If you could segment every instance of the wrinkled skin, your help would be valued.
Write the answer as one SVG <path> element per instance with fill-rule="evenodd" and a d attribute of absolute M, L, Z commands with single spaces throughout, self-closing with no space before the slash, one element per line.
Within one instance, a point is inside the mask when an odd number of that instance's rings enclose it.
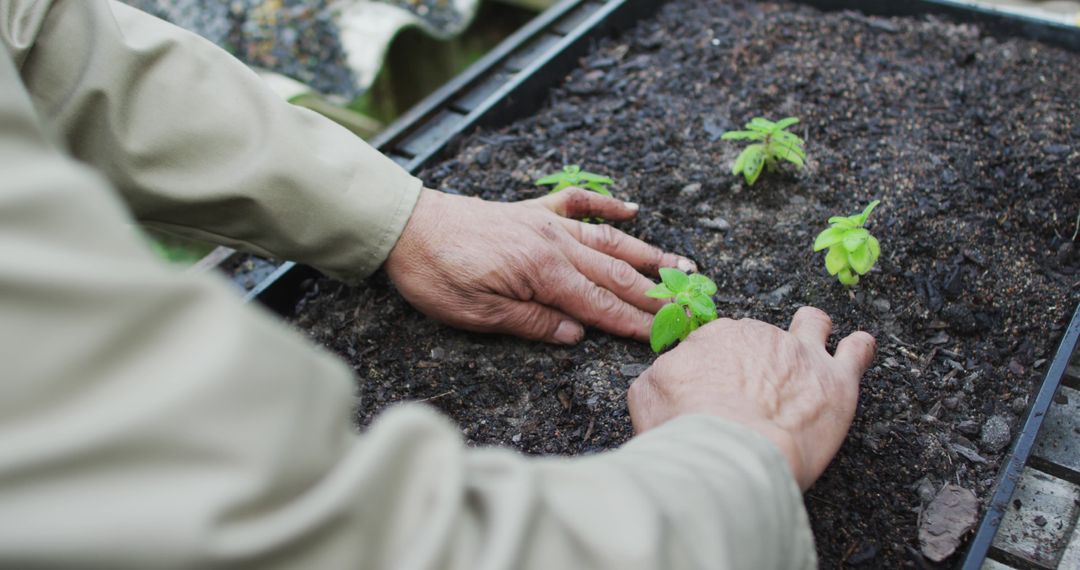
<path fill-rule="evenodd" d="M 569 218 L 598 217 L 615 221 L 631 219 L 637 214 L 637 206 L 573 188 L 538 199 L 512 203 L 497 203 L 424 190 L 407 225 L 383 267 L 406 300 L 428 316 L 465 330 L 510 334 L 560 344 L 573 344 L 583 339 L 584 325 L 647 342 L 653 315 L 665 302 L 643 295 L 653 284 L 642 272 L 654 275 L 661 266 L 696 271 L 690 260 L 658 250 L 605 224 L 585 224 Z M 825 348 L 833 324 L 824 312 L 806 306 L 796 313 L 788 331 L 757 321 L 720 319 L 705 325 L 660 358 L 633 383 L 627 395 L 634 430 L 639 434 L 681 415 L 705 414 L 740 423 L 766 437 L 784 454 L 799 485 L 805 490 L 818 478 L 841 445 L 854 415 L 860 378 L 873 359 L 875 340 L 865 332 L 854 333 L 839 343 L 834 357 Z"/>
<path fill-rule="evenodd" d="M 796 313 L 788 331 L 757 321 L 720 319 L 697 330 L 675 348 L 659 357 L 633 384 L 628 393 L 628 404 L 636 433 L 642 433 L 680 415 L 699 414 L 715 416 L 748 426 L 774 443 L 784 454 L 800 487 L 805 490 L 820 476 L 842 443 L 855 413 L 860 378 L 872 361 L 875 348 L 873 336 L 859 331 L 840 341 L 833 357 L 825 347 L 833 325 L 825 312 L 805 306 Z"/>
<path fill-rule="evenodd" d="M 598 217 L 614 221 L 628 220 L 637 215 L 637 206 L 573 187 L 538 199 L 512 203 L 488 202 L 424 189 L 407 225 L 383 267 L 406 300 L 429 317 L 469 331 L 503 333 L 559 344 L 575 344 L 583 338 L 586 325 L 617 335 L 647 342 L 654 313 L 665 303 L 643 295 L 654 283 L 640 272 L 655 275 L 659 267 L 678 267 L 686 271 L 697 270 L 691 260 L 658 250 L 605 224 L 586 224 L 570 218 Z"/>

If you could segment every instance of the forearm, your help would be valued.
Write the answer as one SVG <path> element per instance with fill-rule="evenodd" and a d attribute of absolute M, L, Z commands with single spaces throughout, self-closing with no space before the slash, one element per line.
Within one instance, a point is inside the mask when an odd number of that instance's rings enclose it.
<path fill-rule="evenodd" d="M 104 173 L 120 192 L 138 220 L 148 226 L 265 255 L 302 261 L 350 282 L 372 273 L 383 261 L 405 225 L 422 184 L 351 133 L 315 113 L 290 105 L 271 93 L 249 69 L 217 47 L 199 37 L 114 1 L 54 1 L 51 9 L 33 6 L 30 17 L 7 23 L 10 36 L 22 38 L 14 48 L 21 75 L 40 114 L 53 126 L 76 157 Z"/>

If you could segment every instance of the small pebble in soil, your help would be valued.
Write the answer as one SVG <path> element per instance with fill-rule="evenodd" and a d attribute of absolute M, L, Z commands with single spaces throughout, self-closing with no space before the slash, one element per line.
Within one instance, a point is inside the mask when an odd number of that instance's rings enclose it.
<path fill-rule="evenodd" d="M 628 363 L 630 364 L 624 364 L 620 366 L 620 373 L 625 377 L 635 378 L 639 376 L 651 366 L 648 364 Z"/>
<path fill-rule="evenodd" d="M 731 228 L 730 224 L 726 219 L 719 217 L 713 218 L 701 218 L 697 221 L 699 226 L 716 231 L 726 232 Z"/>
<path fill-rule="evenodd" d="M 947 483 L 938 493 L 924 512 L 918 531 L 918 535 L 922 554 L 934 562 L 941 562 L 953 554 L 961 543 L 963 537 L 976 525 L 979 508 L 979 502 L 975 494 L 970 490 Z"/>
<path fill-rule="evenodd" d="M 1008 419 L 1001 415 L 996 415 L 989 418 L 984 424 L 982 428 L 980 440 L 980 446 L 984 451 L 993 452 L 999 452 L 1007 446 L 1011 439 L 1011 432 Z"/>
<path fill-rule="evenodd" d="M 875 310 L 876 310 L 880 313 L 887 313 L 891 308 L 891 303 L 886 299 L 880 298 L 876 298 L 871 303 Z"/>
<path fill-rule="evenodd" d="M 968 460 L 973 462 L 982 464 L 988 461 L 972 449 L 955 443 L 950 445 L 950 447 L 954 452 Z"/>
<path fill-rule="evenodd" d="M 916 494 L 924 504 L 928 504 L 932 501 L 936 494 L 936 490 L 935 486 L 927 477 L 923 477 L 915 485 Z"/>
<path fill-rule="evenodd" d="M 680 195 L 688 197 L 692 197 L 699 193 L 702 188 L 702 183 L 692 183 L 683 187 L 680 191 Z"/>
<path fill-rule="evenodd" d="M 927 341 L 929 344 L 936 345 L 942 345 L 946 344 L 950 342 L 950 336 L 944 331 L 939 331 L 937 334 Z"/>
<path fill-rule="evenodd" d="M 766 297 L 766 301 L 772 305 L 778 305 L 790 294 L 793 289 L 793 285 L 789 283 L 781 286 L 769 293 Z"/>

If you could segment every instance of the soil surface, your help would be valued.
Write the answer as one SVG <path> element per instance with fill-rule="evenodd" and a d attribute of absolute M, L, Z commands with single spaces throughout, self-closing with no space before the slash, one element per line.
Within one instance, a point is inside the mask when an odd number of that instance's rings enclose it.
<path fill-rule="evenodd" d="M 926 567 L 917 538 L 920 514 L 944 483 L 964 486 L 984 501 L 1063 328 L 1080 298 L 1080 258 L 1072 242 L 1080 201 L 1080 68 L 1076 55 L 1029 41 L 988 37 L 977 27 L 934 18 L 880 19 L 853 13 L 827 13 L 792 4 L 676 0 L 623 36 L 599 42 L 538 114 L 502 129 L 475 133 L 421 176 L 432 187 L 508 202 L 543 195 L 531 182 L 570 163 L 616 178 L 615 196 L 641 203 L 641 217 L 620 229 L 667 249 L 690 255 L 719 286 L 717 302 L 721 316 L 755 318 L 785 327 L 798 306 L 814 305 L 832 314 L 838 336 L 863 328 L 879 338 L 878 356 L 863 381 L 858 411 L 849 438 L 829 470 L 806 497 L 823 567 Z M 515 447 L 527 453 L 576 455 L 614 448 L 632 436 L 624 399 L 627 387 L 655 358 L 648 347 L 593 331 L 578 347 L 564 348 L 458 332 L 428 320 L 402 302 L 382 275 L 358 289 L 322 280 L 301 304 L 295 324 L 353 364 L 360 379 L 357 419 L 364 426 L 388 404 L 421 399 L 456 419 L 469 442 Z M 808 165 L 801 171 L 766 172 L 752 189 L 729 172 L 742 144 L 719 139 L 754 116 L 802 118 L 794 130 L 807 139 Z M 876 268 L 854 288 L 839 286 L 810 247 L 830 216 L 855 213 L 873 199 L 883 200 L 868 224 L 884 250 Z"/>

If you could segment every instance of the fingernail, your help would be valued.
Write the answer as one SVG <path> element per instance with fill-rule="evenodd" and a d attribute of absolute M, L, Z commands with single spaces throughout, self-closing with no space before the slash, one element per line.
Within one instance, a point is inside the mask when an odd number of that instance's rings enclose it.
<path fill-rule="evenodd" d="M 572 321 L 563 321 L 558 326 L 553 336 L 556 342 L 563 344 L 570 345 L 575 344 L 579 342 L 584 333 L 582 327 L 578 324 Z"/>
<path fill-rule="evenodd" d="M 633 211 L 638 211 L 640 207 L 639 204 L 632 202 L 624 202 L 624 206 L 629 209 Z"/>
<path fill-rule="evenodd" d="M 688 259 L 680 258 L 677 264 L 678 269 L 684 272 L 688 273 L 693 272 L 697 272 L 698 269 L 695 263 Z"/>

